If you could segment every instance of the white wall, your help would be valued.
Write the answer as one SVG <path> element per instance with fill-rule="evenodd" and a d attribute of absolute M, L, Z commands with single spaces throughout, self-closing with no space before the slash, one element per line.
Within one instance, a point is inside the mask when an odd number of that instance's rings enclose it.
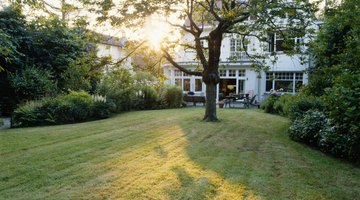
<path fill-rule="evenodd" d="M 246 69 L 245 88 L 245 92 L 250 94 L 251 96 L 258 95 L 257 101 L 261 101 L 261 97 L 266 91 L 266 76 L 265 72 L 261 72 L 260 77 L 251 67 L 251 62 L 233 62 L 229 63 L 228 59 L 230 56 L 230 42 L 231 38 L 229 34 L 223 38 L 221 49 L 220 64 L 221 65 L 220 69 Z M 305 72 L 308 67 L 308 63 L 302 64 L 300 61 L 300 57 L 296 55 L 292 56 L 287 56 L 289 55 L 279 53 L 277 56 L 277 60 L 275 64 L 270 61 L 275 59 L 267 52 L 264 52 L 263 48 L 264 44 L 261 44 L 260 41 L 253 37 L 254 38 L 249 38 L 248 51 L 249 54 L 254 53 L 262 53 L 266 56 L 268 55 L 270 59 L 266 59 L 266 65 L 270 66 L 269 71 L 274 72 L 301 72 Z M 176 60 L 184 65 L 187 62 L 195 63 L 196 54 L 194 50 L 188 50 L 186 51 L 182 50 L 177 53 Z M 175 84 L 174 78 L 173 69 L 170 65 L 164 68 L 165 77 L 166 76 L 170 79 L 166 82 L 169 84 Z M 194 44 L 193 37 L 189 34 L 185 34 L 182 40 Z M 308 81 L 308 76 L 304 73 L 303 76 L 303 82 L 305 85 Z M 243 77 L 236 77 L 236 80 L 243 79 Z M 205 32 L 201 35 L 208 35 L 209 32 Z M 203 92 L 205 95 L 205 87 L 203 87 Z M 229 77 L 221 77 L 224 78 L 231 78 Z"/>
<path fill-rule="evenodd" d="M 113 62 L 116 62 L 122 59 L 126 56 L 128 55 L 124 48 L 119 46 L 110 45 L 104 44 L 97 44 L 98 50 L 97 55 L 100 57 L 111 56 Z M 131 63 L 131 59 L 129 58 L 128 58 L 123 62 L 122 66 L 130 70 L 132 69 Z"/>

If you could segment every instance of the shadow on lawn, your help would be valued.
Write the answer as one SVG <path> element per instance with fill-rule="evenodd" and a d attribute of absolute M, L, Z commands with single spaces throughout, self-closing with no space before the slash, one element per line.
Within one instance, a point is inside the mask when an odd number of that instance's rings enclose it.
<path fill-rule="evenodd" d="M 186 122 L 195 125 L 183 124 L 183 130 L 189 143 L 186 149 L 186 153 L 195 164 L 200 166 L 203 170 L 214 172 L 233 185 L 245 188 L 243 193 L 238 195 L 239 199 L 247 198 L 249 194 L 253 194 L 255 198 L 278 199 L 360 199 L 359 182 L 360 170 L 334 159 L 327 157 L 320 152 L 308 148 L 289 140 L 284 132 L 289 122 L 280 120 L 278 125 L 271 129 L 271 119 L 275 116 L 268 116 L 268 118 L 261 119 L 255 124 L 245 124 L 248 119 L 244 118 L 243 123 L 235 119 L 226 118 L 221 123 L 205 123 L 195 119 Z M 204 189 L 202 188 L 201 180 L 195 181 L 189 178 L 186 173 L 186 169 L 176 168 L 175 172 L 179 177 L 182 183 L 186 183 L 183 189 L 193 191 L 201 191 L 198 195 L 216 197 L 219 188 L 219 184 L 214 185 L 211 180 L 204 179 Z"/>
<path fill-rule="evenodd" d="M 180 187 L 176 189 L 170 189 L 166 191 L 173 199 L 206 199 L 206 196 L 210 194 L 215 192 L 214 187 L 209 181 L 206 177 L 202 177 L 198 180 L 196 180 L 187 172 L 185 168 L 181 167 L 174 167 L 172 170 L 177 176 L 180 182 Z"/>

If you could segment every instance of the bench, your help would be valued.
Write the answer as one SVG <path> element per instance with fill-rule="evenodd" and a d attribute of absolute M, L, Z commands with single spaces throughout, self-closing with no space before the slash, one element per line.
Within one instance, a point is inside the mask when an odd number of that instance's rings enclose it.
<path fill-rule="evenodd" d="M 183 97 L 183 100 L 186 102 L 193 102 L 193 105 L 196 106 L 196 103 L 203 103 L 204 106 L 206 102 L 205 96 L 199 96 L 187 95 Z"/>

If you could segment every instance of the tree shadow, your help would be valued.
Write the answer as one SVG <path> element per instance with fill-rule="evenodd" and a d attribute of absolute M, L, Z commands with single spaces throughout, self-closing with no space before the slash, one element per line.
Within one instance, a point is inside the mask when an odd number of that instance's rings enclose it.
<path fill-rule="evenodd" d="M 320 152 L 314 150 L 289 140 L 284 133 L 288 125 L 288 121 L 276 116 L 267 115 L 254 123 L 249 121 L 254 120 L 251 114 L 248 116 L 242 116 L 242 122 L 235 118 L 224 117 L 222 123 L 203 123 L 195 119 L 182 122 L 183 130 L 189 143 L 185 150 L 190 159 L 204 170 L 214 172 L 227 181 L 233 183 L 231 184 L 245 187 L 245 191 L 238 197 L 249 198 L 248 194 L 255 194 L 256 197 L 263 197 L 271 199 L 354 199 L 360 198 L 360 192 L 356 189 L 360 189 L 360 170 L 338 160 L 327 157 Z M 274 117 L 280 120 L 275 120 L 278 124 L 274 125 Z M 349 187 L 349 181 L 353 183 L 353 187 Z M 217 188 L 212 188 L 216 193 Z"/>
<path fill-rule="evenodd" d="M 180 187 L 175 188 L 167 189 L 167 193 L 171 198 L 172 199 L 206 199 L 207 196 L 211 196 L 211 193 L 215 193 L 214 187 L 209 181 L 206 177 L 201 177 L 197 179 L 193 177 L 182 167 L 177 166 L 179 167 L 173 167 L 172 170 L 177 176 L 178 179 L 180 183 Z"/>

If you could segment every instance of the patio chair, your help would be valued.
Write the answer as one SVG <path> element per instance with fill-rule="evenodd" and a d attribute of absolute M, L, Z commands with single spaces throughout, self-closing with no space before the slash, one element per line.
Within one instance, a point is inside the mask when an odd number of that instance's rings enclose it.
<path fill-rule="evenodd" d="M 243 104 L 245 108 L 250 108 L 250 105 L 255 105 L 254 103 L 256 96 L 255 94 L 251 99 L 247 98 L 244 98 L 236 100 L 236 103 Z"/>
<path fill-rule="evenodd" d="M 254 95 L 249 102 L 249 105 L 256 106 L 258 106 L 256 100 L 255 99 L 257 95 Z"/>

